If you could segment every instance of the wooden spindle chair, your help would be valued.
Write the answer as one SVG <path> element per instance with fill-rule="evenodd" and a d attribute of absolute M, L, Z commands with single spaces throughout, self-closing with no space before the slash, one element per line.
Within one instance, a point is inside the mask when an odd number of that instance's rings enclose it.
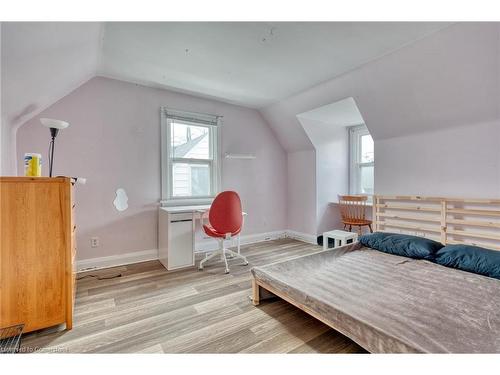
<path fill-rule="evenodd" d="M 341 218 L 344 225 L 344 231 L 348 227 L 350 232 L 352 230 L 352 226 L 358 226 L 358 232 L 361 236 L 361 228 L 364 226 L 368 226 L 371 233 L 373 233 L 372 226 L 372 220 L 366 219 L 366 214 L 365 210 L 368 197 L 366 196 L 342 195 L 338 195 Z"/>

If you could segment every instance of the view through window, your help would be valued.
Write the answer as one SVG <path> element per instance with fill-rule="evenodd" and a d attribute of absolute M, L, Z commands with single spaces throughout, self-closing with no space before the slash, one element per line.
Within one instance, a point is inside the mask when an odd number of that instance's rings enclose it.
<path fill-rule="evenodd" d="M 208 127 L 183 124 L 183 123 L 172 122 L 171 128 L 171 132 L 172 168 L 172 197 L 206 197 L 211 195 L 211 182 L 210 171 L 212 162 L 210 142 L 210 133 Z"/>
<path fill-rule="evenodd" d="M 212 122 L 203 118 L 199 120 L 191 114 L 183 114 L 167 112 L 162 125 L 162 142 L 166 150 L 162 157 L 162 182 L 165 186 L 162 190 L 163 199 L 168 201 L 212 198 L 217 193 L 219 177 L 217 151 L 218 147 L 217 126 L 217 117 Z"/>
<path fill-rule="evenodd" d="M 374 191 L 374 142 L 365 125 L 351 128 L 350 133 L 350 194 L 356 194 L 373 195 Z"/>

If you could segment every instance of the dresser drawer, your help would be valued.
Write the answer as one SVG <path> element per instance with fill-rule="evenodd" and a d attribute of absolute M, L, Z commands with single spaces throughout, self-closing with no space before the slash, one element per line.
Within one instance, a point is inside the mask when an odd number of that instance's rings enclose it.
<path fill-rule="evenodd" d="M 0 294 L 0 327 L 23 323 L 27 332 L 65 323 L 67 328 L 72 328 L 72 305 L 70 304 L 73 292 L 73 267 L 76 254 L 76 248 L 73 229 L 71 202 L 71 183 L 69 178 L 54 178 L 0 177 L 0 214 L 2 221 L 0 228 L 0 283 L 2 290 Z"/>

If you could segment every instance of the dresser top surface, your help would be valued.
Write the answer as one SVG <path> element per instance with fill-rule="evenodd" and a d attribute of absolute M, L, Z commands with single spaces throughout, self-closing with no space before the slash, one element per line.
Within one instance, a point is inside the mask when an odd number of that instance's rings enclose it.
<path fill-rule="evenodd" d="M 0 178 L 0 182 L 12 182 L 19 183 L 23 182 L 26 183 L 30 182 L 34 182 L 55 183 L 68 182 L 72 179 L 69 177 L 51 177 L 53 178 L 47 177 L 27 177 L 5 176 L 1 176 Z"/>

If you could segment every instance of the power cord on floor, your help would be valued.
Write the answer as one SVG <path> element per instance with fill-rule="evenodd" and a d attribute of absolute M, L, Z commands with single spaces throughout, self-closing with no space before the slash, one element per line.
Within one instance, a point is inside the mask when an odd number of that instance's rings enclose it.
<path fill-rule="evenodd" d="M 98 280 L 105 280 L 112 279 L 120 277 L 122 277 L 122 273 L 110 276 L 105 276 L 89 275 L 82 276 L 77 278 L 76 280 L 80 280 L 85 278 L 90 277 L 94 278 Z"/>

